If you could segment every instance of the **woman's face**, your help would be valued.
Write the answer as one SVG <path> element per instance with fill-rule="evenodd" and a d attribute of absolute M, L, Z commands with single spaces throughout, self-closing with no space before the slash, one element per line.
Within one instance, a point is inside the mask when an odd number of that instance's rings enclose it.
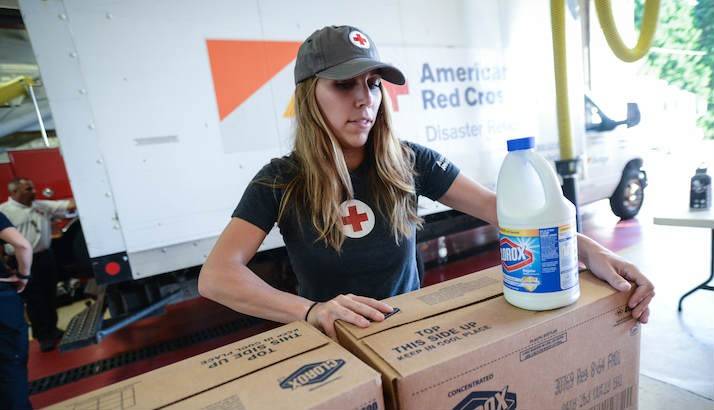
<path fill-rule="evenodd" d="M 360 148 L 366 144 L 369 133 L 373 125 L 382 100 L 382 95 L 380 87 L 381 77 L 376 71 L 372 71 L 349 80 L 331 80 L 319 78 L 316 87 L 316 97 L 318 105 L 330 129 L 337 138 L 343 149 Z"/>

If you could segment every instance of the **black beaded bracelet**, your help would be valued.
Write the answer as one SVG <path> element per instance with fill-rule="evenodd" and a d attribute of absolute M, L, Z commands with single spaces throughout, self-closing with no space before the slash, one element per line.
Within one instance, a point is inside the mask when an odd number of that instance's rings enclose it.
<path fill-rule="evenodd" d="M 31 275 L 23 275 L 18 272 L 14 275 L 23 280 L 29 280 L 31 277 Z"/>
<path fill-rule="evenodd" d="M 305 315 L 305 321 L 308 321 L 308 317 L 310 312 L 319 302 L 313 302 L 311 306 L 308 309 Z"/>

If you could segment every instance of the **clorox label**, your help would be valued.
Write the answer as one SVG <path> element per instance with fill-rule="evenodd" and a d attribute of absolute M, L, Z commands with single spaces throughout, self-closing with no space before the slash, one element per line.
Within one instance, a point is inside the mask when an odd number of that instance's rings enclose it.
<path fill-rule="evenodd" d="M 513 290 L 530 293 L 542 293 L 555 292 L 569 289 L 577 284 L 577 271 L 576 234 L 573 226 L 569 225 L 537 229 L 500 229 L 500 252 L 505 286 Z"/>
<path fill-rule="evenodd" d="M 534 260 L 532 251 L 526 248 L 525 244 L 523 245 L 519 245 L 508 238 L 503 238 L 501 241 L 501 258 L 503 265 L 503 269 L 509 272 L 517 271 L 517 270 L 525 268 L 532 264 Z"/>
<path fill-rule="evenodd" d="M 302 366 L 283 380 L 280 384 L 280 388 L 293 390 L 305 386 L 321 383 L 325 381 L 341 368 L 346 362 L 342 359 L 335 359 L 320 362 L 307 364 Z"/>
<path fill-rule="evenodd" d="M 506 386 L 500 391 L 475 391 L 471 393 L 459 403 L 455 406 L 453 410 L 515 410 L 517 407 L 517 397 L 515 393 L 508 391 L 508 386 Z"/>

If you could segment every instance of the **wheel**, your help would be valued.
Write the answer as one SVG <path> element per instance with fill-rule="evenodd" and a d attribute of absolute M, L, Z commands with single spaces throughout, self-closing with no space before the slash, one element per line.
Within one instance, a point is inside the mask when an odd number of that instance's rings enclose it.
<path fill-rule="evenodd" d="M 625 170 L 618 186 L 613 194 L 610 198 L 610 205 L 614 214 L 624 220 L 630 219 L 636 216 L 641 209 L 644 199 L 644 193 L 645 183 L 640 175 L 640 170 L 631 168 Z"/>

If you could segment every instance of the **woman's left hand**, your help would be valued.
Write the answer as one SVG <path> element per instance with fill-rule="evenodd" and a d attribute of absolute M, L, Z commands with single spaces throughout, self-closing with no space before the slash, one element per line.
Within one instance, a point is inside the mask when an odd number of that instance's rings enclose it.
<path fill-rule="evenodd" d="M 628 306 L 632 309 L 632 316 L 643 324 L 648 322 L 649 316 L 649 304 L 655 294 L 654 289 L 654 285 L 640 271 L 636 266 L 605 248 L 592 242 L 594 246 L 589 246 L 585 253 L 584 261 L 586 265 L 594 275 L 610 284 L 611 286 L 620 291 L 629 291 L 632 285 L 628 281 L 632 281 L 636 289 L 632 294 L 628 302 Z"/>
<path fill-rule="evenodd" d="M 28 278 L 21 278 L 14 274 L 12 276 L 5 278 L 0 278 L 0 282 L 6 282 L 13 283 L 16 285 L 17 289 L 17 293 L 19 293 L 23 292 L 28 282 Z"/>

